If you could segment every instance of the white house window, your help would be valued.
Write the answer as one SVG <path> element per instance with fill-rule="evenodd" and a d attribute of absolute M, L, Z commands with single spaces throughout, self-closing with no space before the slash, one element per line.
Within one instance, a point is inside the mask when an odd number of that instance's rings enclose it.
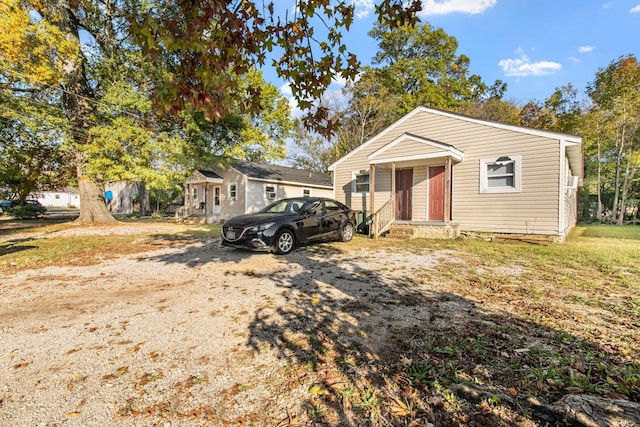
<path fill-rule="evenodd" d="M 311 195 L 311 189 L 309 188 L 303 188 L 302 191 L 302 196 L 305 197 L 310 197 Z"/>
<path fill-rule="evenodd" d="M 227 198 L 230 200 L 237 200 L 237 183 L 230 183 L 228 186 Z"/>
<path fill-rule="evenodd" d="M 270 200 L 275 200 L 276 198 L 276 187 L 273 185 L 266 185 L 265 188 L 265 194 L 267 199 Z"/>
<path fill-rule="evenodd" d="M 352 184 L 353 182 L 352 191 L 354 193 L 368 193 L 370 189 L 370 174 L 368 170 L 362 170 L 352 173 L 353 179 Z"/>
<path fill-rule="evenodd" d="M 484 159 L 480 159 L 480 193 L 498 193 L 521 192 L 521 156 L 507 155 L 494 158 Z"/>

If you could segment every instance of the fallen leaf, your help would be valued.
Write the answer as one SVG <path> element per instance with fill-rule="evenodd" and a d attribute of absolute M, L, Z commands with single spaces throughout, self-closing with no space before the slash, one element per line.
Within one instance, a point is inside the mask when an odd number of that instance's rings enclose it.
<path fill-rule="evenodd" d="M 320 396 L 329 394 L 329 392 L 325 389 L 324 389 L 317 385 L 314 386 L 308 391 L 312 394 Z"/>
<path fill-rule="evenodd" d="M 406 404 L 406 403 L 396 397 L 392 397 L 394 403 L 389 406 L 389 410 L 397 417 L 404 417 L 412 415 L 412 412 Z"/>

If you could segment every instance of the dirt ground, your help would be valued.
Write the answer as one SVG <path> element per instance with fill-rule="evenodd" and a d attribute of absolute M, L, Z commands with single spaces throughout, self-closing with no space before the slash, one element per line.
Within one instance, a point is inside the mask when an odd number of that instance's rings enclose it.
<path fill-rule="evenodd" d="M 361 302 L 363 295 L 388 298 L 368 285 L 368 265 L 386 266 L 389 281 L 394 279 L 392 264 L 409 260 L 387 254 L 342 253 L 327 245 L 300 249 L 286 257 L 252 253 L 221 247 L 217 238 L 172 244 L 155 251 L 109 260 L 97 265 L 78 267 L 52 267 L 23 271 L 2 278 L 0 289 L 1 338 L 0 343 L 0 424 L 7 426 L 48 425 L 242 425 L 307 423 L 306 403 L 320 372 L 302 368 L 292 346 L 308 330 L 323 327 L 323 334 L 334 333 L 339 340 L 366 341 L 371 359 L 375 359 L 384 336 L 375 331 L 386 315 L 384 308 L 372 318 Z M 68 234 L 129 232 L 126 227 L 95 228 L 64 231 Z M 444 253 L 413 260 L 415 266 L 436 263 Z M 407 322 L 429 317 L 429 313 L 409 312 Z"/>
<path fill-rule="evenodd" d="M 94 266 L 52 267 L 22 271 L 2 277 L 0 293 L 0 426 L 249 426 L 364 425 L 409 425 L 414 426 L 467 425 L 468 419 L 442 418 L 435 411 L 428 417 L 411 417 L 418 408 L 406 406 L 412 396 L 403 397 L 377 366 L 392 363 L 411 365 L 411 349 L 425 344 L 411 330 L 449 325 L 463 329 L 474 322 L 490 331 L 496 328 L 474 301 L 443 292 L 438 282 L 418 283 L 419 272 L 461 262 L 451 250 L 413 252 L 331 243 L 299 248 L 287 256 L 259 254 L 222 247 L 218 238 L 158 239 L 157 250 L 106 260 Z M 45 236 L 145 232 L 163 233 L 164 225 L 155 225 L 147 229 L 131 226 L 68 229 Z M 499 415 L 500 425 L 539 425 L 504 407 Z M 425 407 L 445 408 L 441 392 L 421 399 Z M 523 272 L 518 268 L 505 268 L 499 274 L 517 276 Z M 381 413 L 398 415 L 396 419 L 382 418 Z M 493 425 L 476 420 L 474 425 Z"/>

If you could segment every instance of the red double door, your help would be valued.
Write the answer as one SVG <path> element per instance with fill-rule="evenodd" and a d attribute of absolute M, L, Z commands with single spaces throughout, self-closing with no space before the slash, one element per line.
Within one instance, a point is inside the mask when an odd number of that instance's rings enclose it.
<path fill-rule="evenodd" d="M 428 186 L 428 220 L 433 221 L 444 221 L 445 192 L 445 170 L 444 166 L 428 167 L 428 177 L 429 181 Z M 396 219 L 401 220 L 412 220 L 412 201 L 413 169 L 400 169 L 396 171 L 395 181 L 396 187 L 395 197 L 396 201 Z"/>

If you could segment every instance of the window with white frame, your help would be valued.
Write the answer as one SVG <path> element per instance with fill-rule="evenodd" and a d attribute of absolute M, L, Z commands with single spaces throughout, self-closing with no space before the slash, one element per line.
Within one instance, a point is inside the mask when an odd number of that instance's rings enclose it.
<path fill-rule="evenodd" d="M 352 181 L 352 193 L 368 193 L 370 189 L 370 172 L 367 170 L 362 170 L 360 171 L 356 171 L 352 173 L 353 180 Z"/>
<path fill-rule="evenodd" d="M 486 158 L 480 160 L 480 193 L 498 193 L 521 192 L 521 166 L 522 160 L 520 155 L 512 155 L 510 156 L 501 156 L 494 158 Z"/>
<path fill-rule="evenodd" d="M 305 197 L 310 197 L 311 195 L 311 189 L 309 188 L 302 188 L 302 196 Z"/>
<path fill-rule="evenodd" d="M 230 200 L 237 200 L 237 183 L 233 182 L 235 183 L 229 183 L 227 189 L 227 198 Z"/>
<path fill-rule="evenodd" d="M 265 195 L 268 200 L 274 200 L 277 198 L 276 195 L 276 186 L 274 185 L 265 185 Z"/>

